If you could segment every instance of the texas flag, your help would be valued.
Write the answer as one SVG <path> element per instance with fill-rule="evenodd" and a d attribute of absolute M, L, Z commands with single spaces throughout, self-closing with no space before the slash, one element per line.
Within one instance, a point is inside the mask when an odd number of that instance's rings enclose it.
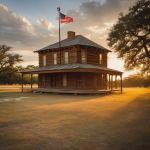
<path fill-rule="evenodd" d="M 73 22 L 73 18 L 71 18 L 61 13 L 60 12 L 60 17 L 61 23 L 66 23 Z"/>

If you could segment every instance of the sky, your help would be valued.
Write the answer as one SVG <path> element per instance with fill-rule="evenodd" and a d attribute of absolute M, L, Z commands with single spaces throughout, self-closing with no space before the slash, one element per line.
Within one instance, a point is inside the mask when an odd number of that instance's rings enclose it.
<path fill-rule="evenodd" d="M 117 56 L 112 49 L 107 46 L 107 38 L 109 31 L 113 25 L 113 24 L 117 22 L 118 18 L 120 12 L 127 13 L 130 6 L 131 6 L 138 0 L 24 0 L 0 0 L 0 45 L 4 44 L 12 47 L 12 53 L 16 53 L 22 55 L 23 61 L 20 65 L 24 66 L 31 65 L 38 65 L 38 54 L 32 52 L 59 41 L 58 33 L 58 14 L 57 7 L 61 7 L 60 8 L 61 13 L 65 14 L 70 17 L 75 21 L 67 24 L 61 24 L 61 40 L 67 38 L 67 31 L 72 31 L 76 32 L 76 36 L 80 34 L 84 36 L 102 46 L 113 51 L 108 54 L 108 68 L 118 70 L 124 72 L 123 77 L 127 77 L 130 73 L 131 74 L 135 73 L 135 71 L 130 72 L 126 72 L 123 67 L 124 61 L 117 58 Z"/>

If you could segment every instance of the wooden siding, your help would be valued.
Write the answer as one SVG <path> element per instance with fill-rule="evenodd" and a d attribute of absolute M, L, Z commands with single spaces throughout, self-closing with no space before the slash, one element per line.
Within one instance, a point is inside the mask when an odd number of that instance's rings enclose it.
<path fill-rule="evenodd" d="M 81 60 L 81 51 L 84 51 L 82 50 L 86 51 L 86 63 L 88 64 L 97 65 L 105 67 L 107 67 L 107 52 L 104 52 L 96 50 L 92 49 L 94 50 L 89 49 L 85 50 L 87 49 L 78 49 L 77 52 L 77 61 L 78 63 L 82 63 Z M 99 54 L 102 54 L 102 64 L 99 63 Z"/>
<path fill-rule="evenodd" d="M 93 72 L 87 73 L 83 72 L 79 73 L 80 72 L 73 73 L 69 72 L 71 73 L 67 73 L 67 86 L 62 86 L 62 77 L 63 73 L 55 73 L 39 74 L 39 78 L 38 85 L 39 88 L 50 88 L 55 89 L 53 88 L 60 89 L 81 89 L 86 90 L 93 89 L 91 90 L 98 89 L 107 89 L 107 74 L 103 74 L 103 81 L 98 81 L 94 78 L 96 77 L 95 74 L 97 73 L 91 73 Z M 98 85 L 94 82 L 102 82 L 102 85 L 100 86 L 95 86 Z M 60 81 L 61 79 L 61 83 Z"/>
<path fill-rule="evenodd" d="M 87 64 L 98 65 L 100 66 L 107 67 L 107 53 L 106 52 L 102 52 L 94 50 L 87 50 Z M 99 63 L 99 54 L 102 54 L 102 64 Z"/>
<path fill-rule="evenodd" d="M 105 67 L 107 67 L 107 52 L 102 51 L 94 49 L 90 49 L 85 47 L 81 48 L 80 47 L 78 48 L 72 47 L 74 48 L 68 48 L 61 50 L 61 63 L 62 65 L 65 64 L 64 55 L 65 52 L 68 52 L 68 64 L 78 63 L 82 63 L 81 60 L 81 51 L 86 51 L 86 63 L 88 64 L 97 65 Z M 51 52 L 39 54 L 39 67 L 43 67 L 43 55 L 46 55 L 46 66 L 50 66 L 54 65 L 54 53 L 57 53 L 57 63 L 59 66 L 60 62 L 60 52 L 56 51 L 57 52 Z M 102 64 L 99 63 L 99 54 L 102 54 Z"/>
<path fill-rule="evenodd" d="M 54 64 L 54 53 L 57 53 L 57 65 L 60 65 L 60 52 L 56 51 L 57 52 L 51 52 L 39 54 L 39 67 L 43 67 L 43 56 L 46 55 L 46 66 L 53 66 Z M 61 50 L 61 63 L 62 65 L 65 64 L 64 59 L 64 53 L 67 52 L 68 52 L 68 64 L 78 63 L 77 62 L 77 52 L 76 48 L 69 48 L 71 49 L 67 48 L 69 49 Z"/>
<path fill-rule="evenodd" d="M 65 58 L 64 53 L 67 52 L 68 52 L 68 64 L 78 63 L 77 62 L 77 52 L 76 48 L 73 48 L 71 49 L 62 50 L 61 53 L 61 63 L 62 65 L 65 64 Z"/>

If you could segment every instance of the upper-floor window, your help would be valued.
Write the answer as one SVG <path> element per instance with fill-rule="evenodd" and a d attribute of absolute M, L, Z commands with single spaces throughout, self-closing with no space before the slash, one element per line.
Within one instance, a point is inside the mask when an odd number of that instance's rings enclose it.
<path fill-rule="evenodd" d="M 102 64 L 102 54 L 99 54 L 99 64 Z"/>
<path fill-rule="evenodd" d="M 81 51 L 81 61 L 82 63 L 86 63 L 86 51 Z"/>
<path fill-rule="evenodd" d="M 43 66 L 46 66 L 46 55 L 43 55 Z"/>
<path fill-rule="evenodd" d="M 68 52 L 65 52 L 64 54 L 65 60 L 65 64 L 68 64 Z"/>
<path fill-rule="evenodd" d="M 67 86 L 67 74 L 65 73 L 63 73 L 63 86 Z"/>
<path fill-rule="evenodd" d="M 54 53 L 54 65 L 57 65 L 57 53 Z"/>

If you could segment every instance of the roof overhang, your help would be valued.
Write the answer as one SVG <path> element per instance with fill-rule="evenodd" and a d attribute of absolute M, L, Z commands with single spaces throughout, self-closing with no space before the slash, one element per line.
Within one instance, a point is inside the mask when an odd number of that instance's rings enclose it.
<path fill-rule="evenodd" d="M 26 71 L 20 72 L 23 74 L 34 74 L 49 73 L 67 72 L 91 72 L 100 73 L 104 73 L 112 75 L 122 75 L 123 72 L 122 72 L 115 70 L 104 67 L 99 66 L 95 65 L 83 64 L 76 63 L 78 64 L 72 64 L 62 65 L 50 66 L 38 68 Z"/>

